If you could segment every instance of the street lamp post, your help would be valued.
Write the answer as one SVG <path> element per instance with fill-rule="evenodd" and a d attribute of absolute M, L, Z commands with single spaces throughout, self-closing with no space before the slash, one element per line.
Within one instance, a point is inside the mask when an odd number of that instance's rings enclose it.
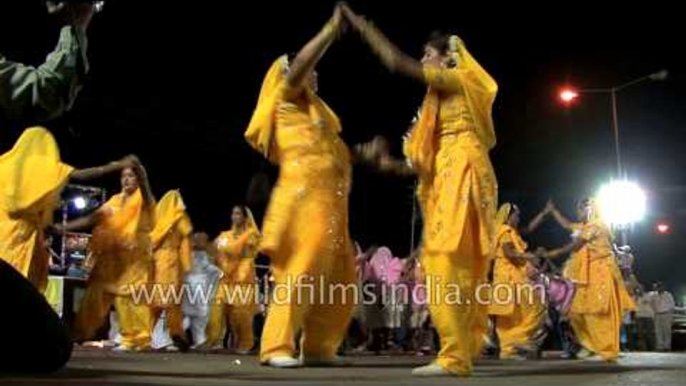
<path fill-rule="evenodd" d="M 566 88 L 562 90 L 559 96 L 563 103 L 567 104 L 571 104 L 578 98 L 580 94 L 597 93 L 610 94 L 612 128 L 613 132 L 615 149 L 617 173 L 617 181 L 619 185 L 631 185 L 626 181 L 622 181 L 624 174 L 622 163 L 619 132 L 619 125 L 617 101 L 617 94 L 622 90 L 646 81 L 664 81 L 668 76 L 668 70 L 663 70 L 641 77 L 620 85 L 609 88 L 601 88 L 581 89 L 577 90 L 570 88 Z M 625 226 L 629 224 L 619 224 L 620 236 L 623 244 L 627 244 L 628 239 Z M 629 191 L 624 192 L 611 192 L 615 198 L 625 196 Z M 640 191 L 637 186 L 630 189 Z M 622 217 L 625 221 L 627 216 L 617 216 Z M 622 186 L 622 189 L 627 189 L 627 186 Z"/>
<path fill-rule="evenodd" d="M 560 94 L 560 99 L 565 103 L 569 104 L 576 100 L 580 94 L 598 93 L 610 95 L 611 109 L 612 127 L 613 131 L 615 148 L 617 167 L 617 178 L 620 179 L 623 177 L 623 171 L 620 145 L 618 112 L 617 101 L 617 94 L 622 90 L 646 81 L 662 81 L 668 78 L 668 70 L 663 70 L 641 77 L 620 85 L 608 88 L 597 88 L 581 89 L 577 90 L 569 88 L 565 88 Z"/>

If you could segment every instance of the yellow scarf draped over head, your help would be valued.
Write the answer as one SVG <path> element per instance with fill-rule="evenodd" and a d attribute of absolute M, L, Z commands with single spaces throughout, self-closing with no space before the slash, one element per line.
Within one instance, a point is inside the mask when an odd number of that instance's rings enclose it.
<path fill-rule="evenodd" d="M 260 232 L 251 210 L 246 206 L 242 206 L 246 214 L 246 231 L 249 233 L 253 233 L 260 236 Z M 237 226 L 233 223 L 230 232 L 237 233 Z"/>
<path fill-rule="evenodd" d="M 601 228 L 611 238 L 612 234 L 608 227 L 601 217 L 598 203 L 596 199 L 592 198 L 588 198 L 584 204 L 588 208 L 590 208 L 590 212 L 582 230 L 582 237 L 586 231 L 597 231 L 593 228 Z M 583 253 L 583 258 L 578 262 L 580 263 L 577 280 L 582 283 L 588 283 L 590 275 L 590 264 L 592 256 L 590 256 L 588 248 L 583 248 L 574 254 Z"/>
<path fill-rule="evenodd" d="M 175 225 L 180 224 L 179 230 L 184 237 L 189 235 L 192 231 L 190 220 L 186 214 L 186 208 L 179 190 L 171 190 L 165 194 L 156 206 L 155 227 L 151 235 L 152 244 L 155 249 L 162 241 L 167 234 Z"/>
<path fill-rule="evenodd" d="M 509 233 L 511 236 L 511 241 L 520 252 L 525 252 L 528 246 L 519 234 L 519 232 L 508 223 L 510 215 L 512 214 L 513 210 L 516 210 L 516 206 L 510 203 L 503 203 L 500 207 L 496 215 L 496 241 L 499 245 L 502 237 Z"/>
<path fill-rule="evenodd" d="M 27 213 L 40 213 L 42 225 L 47 225 L 52 219 L 52 210 L 58 203 L 60 191 L 66 184 L 74 168 L 61 162 L 59 149 L 55 140 L 49 131 L 40 127 L 35 127 L 25 130 L 12 149 L 0 157 L 0 207 L 12 217 Z"/>
<path fill-rule="evenodd" d="M 513 208 L 512 204 L 508 203 L 503 203 L 500 207 L 497 213 L 496 218 L 496 227 L 501 227 L 502 225 L 506 225 L 510 215 Z"/>
<path fill-rule="evenodd" d="M 249 125 L 244 135 L 249 144 L 273 163 L 278 163 L 279 157 L 278 151 L 274 144 L 275 117 L 278 105 L 281 101 L 288 86 L 286 76 L 289 70 L 288 56 L 283 55 L 272 64 L 263 81 L 257 105 Z M 341 130 L 341 125 L 339 119 L 326 103 L 309 87 L 304 86 L 304 95 L 309 107 L 309 112 L 313 122 L 324 122 L 326 127 L 338 134 Z"/>
<path fill-rule="evenodd" d="M 460 37 L 453 35 L 449 39 L 449 56 L 457 65 L 456 69 L 460 77 L 464 93 L 474 124 L 474 130 L 480 141 L 490 150 L 495 146 L 496 139 L 492 117 L 492 106 L 497 93 L 498 87 L 495 81 L 476 60 L 469 52 Z M 420 174 L 431 176 L 433 172 L 436 153 L 436 132 L 441 96 L 439 91 L 430 86 L 421 108 L 419 116 L 405 144 L 405 153 L 413 166 Z"/>

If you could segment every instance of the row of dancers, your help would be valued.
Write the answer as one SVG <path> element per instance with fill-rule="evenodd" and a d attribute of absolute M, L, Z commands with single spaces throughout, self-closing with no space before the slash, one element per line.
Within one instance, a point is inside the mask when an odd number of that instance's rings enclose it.
<path fill-rule="evenodd" d="M 477 301 L 476 288 L 485 283 L 495 256 L 496 280 L 519 281 L 531 258 L 574 254 L 567 267 L 567 277 L 579 284 L 569 315 L 577 336 L 589 355 L 616 360 L 622 309 L 630 307 L 611 252 L 611 232 L 599 217 L 593 199 L 581 201 L 579 222 L 562 222 L 577 235 L 569 245 L 549 251 L 529 252 L 517 229 L 519 210 L 510 204 L 497 208 L 497 181 L 487 152 L 497 143 L 491 113 L 498 86 L 455 35 L 434 34 L 425 45 L 422 60 L 416 60 L 400 51 L 379 29 L 344 4 L 338 4 L 331 19 L 294 57 L 280 56 L 268 70 L 245 139 L 256 151 L 279 166 L 279 178 L 271 196 L 261 233 L 238 225 L 216 245 L 224 245 L 227 265 L 238 263 L 228 257 L 248 257 L 259 251 L 269 257 L 274 284 L 293 288 L 296 277 L 322 277 L 321 286 L 349 285 L 355 282 L 355 258 L 348 228 L 348 198 L 351 182 L 351 161 L 356 160 L 374 165 L 383 172 L 418 176 L 418 197 L 424 222 L 420 259 L 426 278 L 435 278 L 436 286 L 427 287 L 428 310 L 440 338 L 440 351 L 433 363 L 413 370 L 413 376 L 467 376 L 473 372 L 473 359 L 480 354 L 488 323 L 489 307 Z M 75 325 L 75 339 L 88 339 L 102 323 L 112 305 L 117 312 L 122 337 L 120 350 L 141 350 L 149 347 L 152 324 L 164 306 L 135 303 L 130 289 L 156 281 L 178 282 L 180 270 L 188 267 L 191 227 L 178 193 L 170 193 L 157 204 L 141 162 L 134 155 L 98 168 L 77 170 L 61 162 L 58 146 L 46 129 L 27 129 L 12 150 L 0 157 L 0 176 L 3 180 L 2 210 L 0 214 L 0 256 L 40 288 L 46 285 L 48 258 L 42 245 L 46 228 L 57 233 L 93 227 L 92 250 L 96 260 Z M 382 140 L 373 140 L 350 151 L 340 137 L 342 126 L 336 114 L 317 94 L 316 64 L 348 26 L 358 34 L 389 70 L 427 85 L 427 94 L 411 131 L 404 138 L 405 161 L 392 158 Z M 338 297 L 328 300 L 271 302 L 262 335 L 259 359 L 265 365 L 282 368 L 305 366 L 335 366 L 343 363 L 336 355 L 352 318 L 353 304 Z M 94 213 L 65 225 L 51 225 L 51 214 L 68 179 L 90 179 L 120 171 L 122 190 Z M 530 313 L 516 304 L 500 311 L 501 329 L 519 337 Z M 436 298 L 457 285 L 468 300 L 454 306 Z M 173 328 L 178 332 L 178 317 L 170 310 Z M 563 218 L 553 207 L 547 213 Z"/>

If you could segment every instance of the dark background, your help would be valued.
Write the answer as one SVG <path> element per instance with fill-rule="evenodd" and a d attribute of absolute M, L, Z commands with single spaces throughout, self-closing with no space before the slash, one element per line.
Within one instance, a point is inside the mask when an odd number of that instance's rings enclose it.
<path fill-rule="evenodd" d="M 681 261 L 685 247 L 686 185 L 683 126 L 686 103 L 681 10 L 655 2 L 600 8 L 597 3 L 556 2 L 556 8 L 534 4 L 506 5 L 494 2 L 474 7 L 460 1 L 417 1 L 373 2 L 351 1 L 353 8 L 371 19 L 406 52 L 419 57 L 424 40 L 434 28 L 457 33 L 500 84 L 500 92 L 494 108 L 498 145 L 491 154 L 499 180 L 501 200 L 519 203 L 527 220 L 552 196 L 570 216 L 576 199 L 593 193 L 615 173 L 609 97 L 585 94 L 573 108 L 564 108 L 556 101 L 556 93 L 564 83 L 585 87 L 609 87 L 664 68 L 671 70 L 667 82 L 642 84 L 619 94 L 619 111 L 622 149 L 629 176 L 643 186 L 649 197 L 649 216 L 630 233 L 641 281 L 665 280 L 674 290 L 686 295 Z M 181 2 L 109 0 L 103 13 L 96 16 L 90 30 L 91 77 L 71 116 L 48 125 L 56 135 L 65 161 L 79 167 L 93 166 L 135 152 L 147 166 L 158 198 L 167 190 L 180 187 L 196 227 L 214 234 L 229 227 L 231 205 L 245 201 L 247 187 L 255 172 L 265 169 L 273 182 L 277 172 L 246 145 L 242 136 L 252 113 L 264 72 L 279 54 L 297 50 L 330 18 L 333 2 L 320 1 Z M 345 141 L 353 145 L 380 133 L 392 139 L 399 154 L 400 140 L 422 99 L 424 87 L 386 71 L 352 32 L 330 50 L 319 66 L 321 95 L 343 119 Z M 398 256 L 409 253 L 413 181 L 384 176 L 356 167 L 351 204 L 351 233 L 365 247 L 373 243 L 390 246 Z M 38 1 L 5 0 L 0 3 L 0 51 L 9 58 L 37 65 L 56 44 L 58 25 L 46 15 Z M 530 240 L 534 245 L 555 246 L 566 242 L 568 236 L 550 221 Z M 9 148 L 20 132 L 7 126 L 0 131 L 1 150 Z M 669 235 L 656 234 L 655 223 L 666 220 L 672 227 Z M 103 183 L 112 193 L 118 186 L 113 176 Z"/>

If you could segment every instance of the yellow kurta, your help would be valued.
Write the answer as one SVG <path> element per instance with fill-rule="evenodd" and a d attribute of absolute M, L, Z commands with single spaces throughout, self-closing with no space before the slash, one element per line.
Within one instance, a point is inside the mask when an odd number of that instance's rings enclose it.
<path fill-rule="evenodd" d="M 487 153 L 496 142 L 489 112 L 498 86 L 460 44 L 458 69 L 424 67 L 425 78 L 429 88 L 417 123 L 412 130 L 404 148 L 407 157 L 419 174 L 418 196 L 423 213 L 424 225 L 421 258 L 427 274 L 429 309 L 441 340 L 441 349 L 435 362 L 452 373 L 466 375 L 472 371 L 472 358 L 479 355 L 487 323 L 487 307 L 475 298 L 477 287 L 486 282 L 495 236 L 494 222 L 497 202 L 497 181 Z M 454 290 L 455 285 L 460 287 L 461 301 L 459 305 L 449 304 L 445 297 Z"/>
<path fill-rule="evenodd" d="M 635 308 L 634 302 L 627 292 L 612 249 L 612 237 L 609 229 L 601 220 L 595 219 L 586 223 L 576 224 L 575 229 L 580 237 L 585 243 L 583 247 L 574 252 L 565 269 L 565 276 L 577 283 L 577 288 L 570 312 L 570 320 L 574 331 L 580 343 L 583 347 L 607 360 L 614 360 L 618 357 L 620 348 L 620 331 L 624 312 L 631 310 Z"/>
<path fill-rule="evenodd" d="M 265 362 L 274 357 L 295 355 L 294 336 L 302 328 L 301 349 L 305 357 L 330 358 L 334 356 L 346 333 L 354 303 L 349 292 L 347 302 L 343 302 L 344 291 L 334 291 L 330 298 L 327 289 L 336 284 L 354 286 L 355 278 L 354 250 L 348 232 L 348 197 L 351 180 L 351 167 L 348 149 L 339 136 L 340 125 L 334 113 L 308 88 L 295 97 L 285 79 L 286 58 L 282 57 L 275 62 L 264 81 L 260 100 L 246 137 L 250 144 L 270 159 L 279 164 L 280 172 L 265 218 L 261 251 L 270 257 L 275 285 L 288 290 L 275 291 L 269 305 L 268 314 L 261 342 L 260 361 Z M 313 279 L 317 291 L 324 291 L 324 302 L 316 295 L 313 300 L 305 290 L 297 291 L 297 280 Z"/>
<path fill-rule="evenodd" d="M 102 324 L 113 303 L 119 319 L 123 346 L 132 349 L 144 349 L 149 347 L 152 327 L 152 314 L 144 296 L 139 304 L 134 302 L 132 292 L 148 285 L 152 276 L 153 264 L 150 234 L 154 225 L 154 214 L 152 209 L 146 209 L 142 194 L 139 190 L 125 200 L 125 193 L 114 195 L 99 211 L 99 220 L 93 231 L 91 249 L 95 263 L 87 284 L 87 289 L 75 322 L 75 327 L 77 340 L 88 340 Z"/>
<path fill-rule="evenodd" d="M 257 309 L 255 295 L 256 275 L 254 261 L 257 255 L 259 236 L 257 229 L 248 229 L 240 235 L 233 230 L 222 233 L 217 240 L 218 248 L 217 264 L 224 274 L 217 292 L 217 300 L 211 309 L 207 332 L 207 337 L 210 347 L 220 344 L 226 327 L 226 320 L 228 319 L 236 349 L 242 351 L 250 350 L 254 345 L 253 319 Z"/>
<path fill-rule="evenodd" d="M 166 293 L 172 290 L 176 293 L 180 293 L 185 273 L 189 271 L 192 263 L 192 248 L 191 243 L 192 225 L 190 219 L 186 213 L 183 201 L 178 191 L 170 191 L 161 199 L 156 208 L 156 223 L 155 228 L 151 234 L 151 240 L 154 250 L 153 254 L 154 266 L 152 283 Z M 183 336 L 183 314 L 181 308 L 181 304 L 175 303 L 173 297 L 156 298 L 153 312 L 154 320 L 153 326 L 160 316 L 162 311 L 166 311 L 169 331 L 172 336 Z"/>
<path fill-rule="evenodd" d="M 43 229 L 52 222 L 52 213 L 58 205 L 60 192 L 67 183 L 73 168 L 61 162 L 58 147 L 52 135 L 44 128 L 30 128 L 25 131 L 11 150 L 0 157 L 0 257 L 11 265 L 20 273 L 27 278 L 42 292 L 47 284 L 49 261 L 49 254 L 44 243 Z"/>
<path fill-rule="evenodd" d="M 512 244 L 518 253 L 526 253 L 527 245 L 516 230 L 511 226 L 504 224 L 499 227 L 496 239 L 496 250 L 493 281 L 494 295 L 488 312 L 495 317 L 496 329 L 500 344 L 501 358 L 509 357 L 516 353 L 517 348 L 533 349 L 533 338 L 544 322 L 545 310 L 541 292 L 534 291 L 533 287 L 526 285 L 531 283 L 527 273 L 527 267 L 530 263 L 524 262 L 515 262 L 506 256 L 504 248 L 505 244 Z M 510 289 L 508 293 L 505 287 Z"/>

